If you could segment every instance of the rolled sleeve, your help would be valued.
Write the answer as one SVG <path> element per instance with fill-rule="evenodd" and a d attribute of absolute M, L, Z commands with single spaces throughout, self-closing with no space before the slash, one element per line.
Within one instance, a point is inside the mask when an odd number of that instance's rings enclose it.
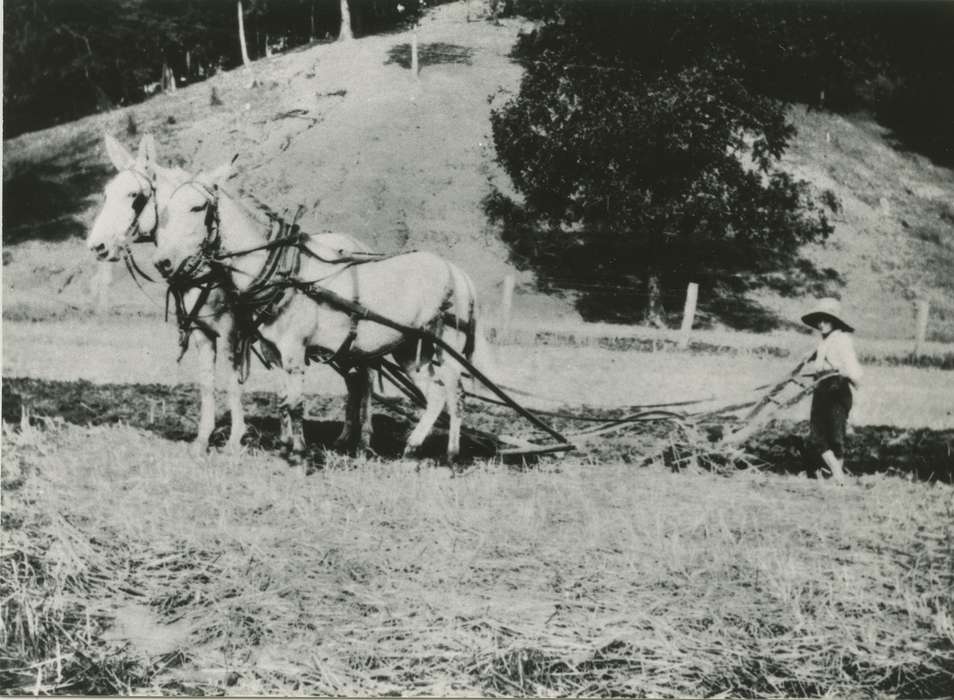
<path fill-rule="evenodd" d="M 838 371 L 849 379 L 856 385 L 860 385 L 864 372 L 858 360 L 853 344 L 851 336 L 846 333 L 840 333 L 839 336 L 831 349 L 830 357 L 833 365 Z"/>

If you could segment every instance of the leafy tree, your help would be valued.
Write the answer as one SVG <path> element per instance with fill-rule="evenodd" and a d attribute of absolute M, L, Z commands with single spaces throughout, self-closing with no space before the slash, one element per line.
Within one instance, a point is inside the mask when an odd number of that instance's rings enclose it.
<path fill-rule="evenodd" d="M 645 291 L 643 305 L 631 298 L 592 298 L 584 313 L 630 319 L 635 310 L 658 324 L 667 305 L 678 306 L 688 280 L 737 298 L 755 284 L 772 284 L 775 273 L 794 267 L 801 244 L 826 238 L 832 230 L 821 210 L 811 202 L 806 185 L 775 168 L 794 131 L 785 121 L 783 105 L 750 89 L 744 81 L 745 67 L 706 30 L 710 8 L 703 4 L 693 14 L 674 13 L 662 3 L 631 4 L 590 2 L 585 7 L 569 4 L 539 30 L 523 37 L 514 53 L 527 69 L 518 95 L 492 114 L 493 133 L 499 159 L 524 199 L 520 205 L 498 193 L 487 200 L 489 214 L 507 223 L 506 233 L 519 260 L 539 266 L 545 279 L 571 276 L 585 287 L 595 284 L 639 283 Z M 810 282 L 811 266 L 803 266 L 803 282 Z"/>
<path fill-rule="evenodd" d="M 144 99 L 143 85 L 159 80 L 167 67 L 177 76 L 197 81 L 217 69 L 240 66 L 242 57 L 237 32 L 237 4 L 242 7 L 250 60 L 266 55 L 266 41 L 283 37 L 289 48 L 338 32 L 340 24 L 339 0 L 184 0 L 99 0 L 90 3 L 73 0 L 8 0 L 4 4 L 4 135 L 9 137 L 122 104 L 131 104 Z M 416 0 L 351 0 L 352 25 L 356 36 L 392 29 L 417 18 L 424 4 Z"/>

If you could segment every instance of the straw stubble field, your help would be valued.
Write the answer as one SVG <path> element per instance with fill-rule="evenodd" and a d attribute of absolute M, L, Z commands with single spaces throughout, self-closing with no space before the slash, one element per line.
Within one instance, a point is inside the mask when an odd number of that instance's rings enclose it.
<path fill-rule="evenodd" d="M 462 478 L 427 463 L 326 457 L 324 468 L 306 477 L 262 447 L 237 455 L 213 453 L 197 464 L 185 444 L 127 424 L 83 426 L 52 417 L 24 428 L 3 424 L 3 687 L 16 692 L 302 694 L 769 696 L 841 694 L 938 695 L 948 691 L 954 678 L 954 503 L 950 486 L 872 474 L 841 490 L 819 481 L 752 470 L 727 477 L 692 469 L 674 473 L 659 464 L 640 469 L 619 460 L 594 458 L 548 461 L 526 470 L 480 461 Z"/>
<path fill-rule="evenodd" d="M 339 429 L 341 380 L 310 372 L 306 430 L 316 468 L 306 476 L 277 457 L 275 375 L 255 370 L 245 397 L 251 431 L 243 454 L 213 453 L 198 462 L 187 449 L 195 430 L 196 400 L 191 353 L 178 367 L 165 328 L 129 321 L 92 332 L 67 325 L 6 322 L 4 355 L 0 687 L 12 692 L 125 693 L 731 696 L 940 695 L 954 685 L 954 495 L 949 371 L 870 365 L 867 385 L 877 387 L 851 440 L 851 466 L 864 475 L 842 490 L 805 477 L 798 436 L 805 433 L 803 405 L 749 446 L 748 460 L 714 463 L 688 458 L 673 472 L 672 449 L 643 467 L 643 460 L 674 440 L 665 427 L 590 441 L 575 455 L 522 467 L 488 461 L 470 444 L 470 470 L 460 478 L 428 461 L 408 462 L 398 457 L 408 426 L 401 416 L 379 407 L 375 422 L 377 459 L 350 459 L 321 451 Z M 573 410 L 610 419 L 628 403 L 709 395 L 728 396 L 776 377 L 790 367 L 787 359 L 697 354 L 612 352 L 603 348 L 498 347 L 495 378 L 572 402 Z M 510 413 L 469 403 L 467 424 L 493 432 L 520 432 Z M 213 443 L 223 444 L 227 419 L 221 415 Z M 35 415 L 31 424 L 20 424 L 24 402 Z"/>

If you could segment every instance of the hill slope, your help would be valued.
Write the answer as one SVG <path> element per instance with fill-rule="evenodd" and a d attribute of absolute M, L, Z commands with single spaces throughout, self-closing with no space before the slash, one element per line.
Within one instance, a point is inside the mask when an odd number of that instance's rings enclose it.
<path fill-rule="evenodd" d="M 102 131 L 109 131 L 133 147 L 147 130 L 157 136 L 160 159 L 194 169 L 213 167 L 239 153 L 237 185 L 278 209 L 307 206 L 304 229 L 348 231 L 384 252 L 424 247 L 446 255 L 471 271 L 488 306 L 496 303 L 503 276 L 512 271 L 505 246 L 484 218 L 480 204 L 491 183 L 507 183 L 495 161 L 488 118 L 493 101 L 517 89 L 521 70 L 506 57 L 521 24 L 467 22 L 465 3 L 436 7 L 419 29 L 423 70 L 416 81 L 407 69 L 410 32 L 313 47 L 254 63 L 254 87 L 245 71 L 237 70 L 139 105 L 14 139 L 4 144 L 4 315 L 8 318 L 69 314 L 90 307 L 90 290 L 97 267 L 74 234 L 83 235 L 99 204 L 93 197 L 112 173 L 102 145 Z M 954 173 L 892 149 L 885 133 L 873 124 L 795 108 L 791 113 L 800 134 L 786 161 L 795 173 L 836 194 L 842 205 L 830 245 L 805 252 L 843 275 L 845 301 L 863 334 L 881 337 L 910 336 L 914 295 L 932 298 L 932 336 L 954 340 L 954 207 Z M 530 292 L 532 276 L 524 273 L 515 312 L 519 316 L 568 321 L 577 318 L 570 302 Z M 160 294 L 150 289 L 151 298 L 139 293 L 116 265 L 102 268 L 114 275 L 111 295 L 119 312 L 156 313 Z M 761 300 L 785 319 L 795 318 L 806 302 L 763 295 Z M 212 89 L 223 104 L 210 106 Z M 151 254 L 146 246 L 140 256 L 145 264 Z"/>

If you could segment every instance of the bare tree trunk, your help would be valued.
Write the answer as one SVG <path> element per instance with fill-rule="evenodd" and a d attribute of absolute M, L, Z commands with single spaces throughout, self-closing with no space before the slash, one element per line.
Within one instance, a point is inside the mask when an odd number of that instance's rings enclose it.
<path fill-rule="evenodd" d="M 160 85 L 163 92 L 169 92 L 174 93 L 176 90 L 176 79 L 173 71 L 164 58 L 162 66 L 161 81 Z"/>
<path fill-rule="evenodd" d="M 247 50 L 244 25 L 244 13 L 242 0 L 237 0 L 237 8 L 238 28 L 240 45 L 243 64 L 245 67 L 250 68 L 250 61 Z"/>
<path fill-rule="evenodd" d="M 310 28 L 309 41 L 315 41 L 317 37 L 316 33 L 315 10 L 315 0 L 312 0 L 310 6 Z"/>
<path fill-rule="evenodd" d="M 662 294 L 660 278 L 658 273 L 652 270 L 647 273 L 647 303 L 645 319 L 647 323 L 653 326 L 661 328 L 665 327 L 663 316 Z"/>
<path fill-rule="evenodd" d="M 348 0 L 340 0 L 341 22 L 338 40 L 341 41 L 348 41 L 354 39 L 351 26 L 351 16 L 349 2 Z"/>

